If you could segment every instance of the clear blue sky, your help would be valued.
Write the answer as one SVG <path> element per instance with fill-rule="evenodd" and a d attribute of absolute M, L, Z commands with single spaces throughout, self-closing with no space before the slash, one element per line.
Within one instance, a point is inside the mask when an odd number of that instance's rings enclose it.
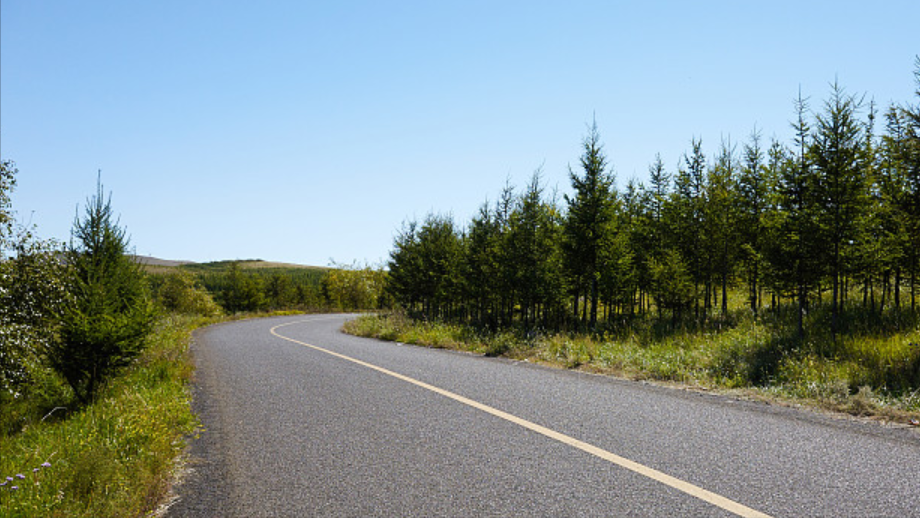
<path fill-rule="evenodd" d="M 97 169 L 137 253 L 197 261 L 252 258 L 319 265 L 330 261 L 378 263 L 385 260 L 402 221 L 448 211 L 463 225 L 485 199 L 494 200 L 507 179 L 521 187 L 541 165 L 548 188 L 568 192 L 568 164 L 577 165 L 586 126 L 595 118 L 619 184 L 647 178 L 647 168 L 658 152 L 672 172 L 694 136 L 702 138 L 706 152 L 713 153 L 723 137 L 742 143 L 757 124 L 765 138 L 789 139 L 792 102 L 799 90 L 819 109 L 835 78 L 850 92 L 873 98 L 883 108 L 892 102 L 914 102 L 913 59 L 920 51 L 920 1 L 541 2 L 463 1 L 388 2 L 380 1 L 159 1 L 155 2 L 3 0 L 0 6 L 0 156 L 16 161 L 20 171 L 12 202 L 21 220 L 36 224 L 41 237 L 67 239 L 77 210 L 94 191 Z"/>

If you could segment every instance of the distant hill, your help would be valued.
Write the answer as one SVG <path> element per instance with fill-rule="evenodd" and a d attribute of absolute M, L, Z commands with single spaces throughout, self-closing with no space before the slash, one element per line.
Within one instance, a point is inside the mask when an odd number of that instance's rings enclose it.
<path fill-rule="evenodd" d="M 238 263 L 242 269 L 301 269 L 328 270 L 328 267 L 313 266 L 288 263 L 266 261 L 259 259 L 233 260 L 227 260 L 198 263 L 190 261 L 170 260 L 147 256 L 134 255 L 135 260 L 150 271 L 161 271 L 165 269 L 181 267 L 187 270 L 199 272 L 212 272 L 225 270 L 233 263 Z"/>
<path fill-rule="evenodd" d="M 149 266 L 175 267 L 185 265 L 196 264 L 190 261 L 184 261 L 168 260 L 152 257 L 135 255 L 134 257 L 135 261 L 143 265 Z"/>

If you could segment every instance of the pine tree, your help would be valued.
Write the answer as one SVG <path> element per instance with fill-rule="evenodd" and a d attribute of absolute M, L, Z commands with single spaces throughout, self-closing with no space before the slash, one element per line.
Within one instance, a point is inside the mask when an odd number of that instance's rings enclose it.
<path fill-rule="evenodd" d="M 154 315 L 143 273 L 139 265 L 128 254 L 128 240 L 125 230 L 117 225 L 111 206 L 111 197 L 105 199 L 101 181 L 97 185 L 97 194 L 88 200 L 84 217 L 75 219 L 71 242 L 64 253 L 70 266 L 69 283 L 74 302 L 64 308 L 59 338 L 51 347 L 51 362 L 67 381 L 84 404 L 93 398 L 102 382 L 120 368 L 129 364 L 144 348 L 146 338 L 152 328 Z"/>
<path fill-rule="evenodd" d="M 763 260 L 762 255 L 763 220 L 767 205 L 768 183 L 765 172 L 764 154 L 760 144 L 761 135 L 756 126 L 750 137 L 750 141 L 743 146 L 743 162 L 738 181 L 739 226 L 741 233 L 741 244 L 748 290 L 748 299 L 751 311 L 755 316 L 761 307 L 760 292 Z"/>
<path fill-rule="evenodd" d="M 715 164 L 708 172 L 706 186 L 706 205 L 704 210 L 707 240 L 710 251 L 708 255 L 711 259 L 711 272 L 718 277 L 721 289 L 721 313 L 723 318 L 728 317 L 728 288 L 729 278 L 734 270 L 740 238 L 738 223 L 738 208 L 735 151 L 729 140 L 723 143 Z"/>
<path fill-rule="evenodd" d="M 613 190 L 614 178 L 607 170 L 607 159 L 603 152 L 596 123 L 591 126 L 588 136 L 583 141 L 583 154 L 580 160 L 583 177 L 570 169 L 570 177 L 574 193 L 572 197 L 566 196 L 568 212 L 565 222 L 565 252 L 567 268 L 572 280 L 574 307 L 577 319 L 579 297 L 583 296 L 591 303 L 589 327 L 596 328 L 598 310 L 599 254 L 604 232 L 608 229 L 613 216 L 613 204 L 616 196 Z M 583 310 L 582 323 L 586 319 Z"/>
<path fill-rule="evenodd" d="M 828 261 L 832 285 L 831 328 L 833 335 L 839 331 L 839 315 L 843 300 L 842 282 L 847 270 L 846 257 L 852 253 L 850 249 L 857 238 L 858 224 L 866 203 L 867 181 L 862 161 L 862 127 L 857 120 L 857 114 L 860 104 L 853 96 L 847 95 L 839 84 L 834 83 L 830 99 L 825 104 L 825 112 L 816 116 L 816 130 L 811 148 L 818 180 L 818 196 L 821 206 L 821 230 L 828 245 Z"/>

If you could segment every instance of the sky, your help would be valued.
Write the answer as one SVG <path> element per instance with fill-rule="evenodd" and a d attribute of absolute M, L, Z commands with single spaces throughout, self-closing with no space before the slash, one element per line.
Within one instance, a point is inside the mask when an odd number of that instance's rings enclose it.
<path fill-rule="evenodd" d="M 547 192 L 570 193 L 569 167 L 577 169 L 582 141 L 594 120 L 606 153 L 621 188 L 631 179 L 644 182 L 657 153 L 672 173 L 694 138 L 702 139 L 704 152 L 714 156 L 723 140 L 742 145 L 757 127 L 765 138 L 790 142 L 794 100 L 800 91 L 819 112 L 833 82 L 879 106 L 916 101 L 913 72 L 920 45 L 918 1 L 568 1 L 229 1 L 166 0 L 157 2 L 4 0 L 0 4 L 0 158 L 15 161 L 19 171 L 12 201 L 19 220 L 47 239 L 68 240 L 74 220 L 95 190 L 98 175 L 137 254 L 199 262 L 252 258 L 321 266 L 332 263 L 383 265 L 403 224 L 432 213 L 449 214 L 463 227 L 486 200 L 493 203 L 506 183 L 522 188 L 539 168 Z"/>

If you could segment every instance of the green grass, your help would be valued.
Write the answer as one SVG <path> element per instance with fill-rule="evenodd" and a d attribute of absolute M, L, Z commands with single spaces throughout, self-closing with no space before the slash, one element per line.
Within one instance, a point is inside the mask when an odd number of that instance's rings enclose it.
<path fill-rule="evenodd" d="M 143 516 L 157 505 L 168 490 L 175 463 L 185 446 L 184 438 L 195 431 L 197 422 L 191 412 L 188 384 L 193 368 L 187 353 L 191 330 L 207 322 L 199 318 L 171 316 L 161 320 L 145 351 L 134 364 L 108 383 L 94 403 L 80 409 L 59 379 L 48 373 L 41 393 L 30 401 L 8 404 L 0 418 L 5 426 L 0 436 L 0 484 L 10 476 L 14 479 L 0 489 L 0 517 L 120 517 Z M 61 407 L 49 414 L 51 404 Z"/>
<path fill-rule="evenodd" d="M 654 321 L 638 321 L 618 332 L 592 336 L 563 333 L 533 336 L 518 332 L 486 334 L 462 325 L 414 321 L 399 313 L 362 316 L 346 325 L 345 330 L 352 334 L 427 346 L 453 348 L 531 361 L 563 368 L 575 368 L 640 380 L 650 380 L 710 390 L 720 390 L 762 399 L 808 405 L 851 414 L 904 422 L 920 417 L 920 328 L 912 319 L 899 330 L 855 325 L 835 341 L 826 335 L 815 333 L 801 343 L 790 337 L 788 319 L 781 314 L 759 320 L 740 310 L 733 314 L 729 324 L 706 328 L 670 329 Z M 825 318 L 820 311 L 815 311 L 811 319 Z"/>

